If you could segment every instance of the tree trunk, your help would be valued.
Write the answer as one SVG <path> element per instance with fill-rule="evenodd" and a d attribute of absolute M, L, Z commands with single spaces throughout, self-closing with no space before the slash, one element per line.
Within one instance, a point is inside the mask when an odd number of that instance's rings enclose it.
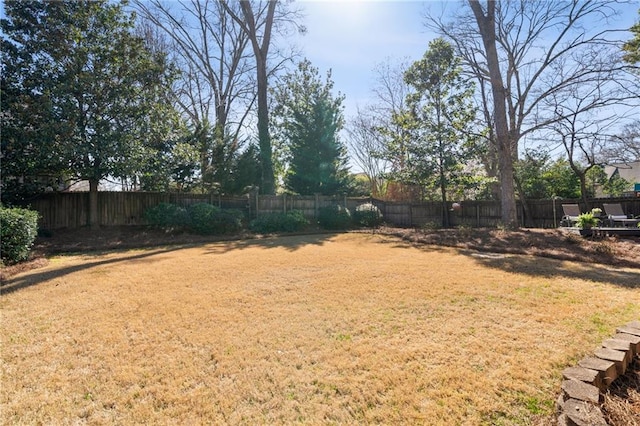
<path fill-rule="evenodd" d="M 439 179 L 439 183 L 441 194 L 442 205 L 443 213 L 443 227 L 446 229 L 451 228 L 449 210 L 447 205 L 446 182 L 444 167 L 443 148 L 443 142 L 439 140 Z"/>
<path fill-rule="evenodd" d="M 442 204 L 443 214 L 442 218 L 443 220 L 443 226 L 446 230 L 447 229 L 451 227 L 449 212 L 449 210 L 447 204 L 446 190 L 444 186 L 445 185 L 441 185 L 441 194 Z"/>
<path fill-rule="evenodd" d="M 95 179 L 89 179 L 90 190 L 89 193 L 89 225 L 91 230 L 97 230 L 100 226 L 98 212 L 98 185 L 99 181 Z"/>
<path fill-rule="evenodd" d="M 273 166 L 271 142 L 269 133 L 268 90 L 268 82 L 267 61 L 277 0 L 270 1 L 267 6 L 265 20 L 259 25 L 263 27 L 262 41 L 258 40 L 258 27 L 252 7 L 252 3 L 247 0 L 241 0 L 240 5 L 245 21 L 239 21 L 248 36 L 251 43 L 256 61 L 258 115 L 258 133 L 262 171 L 262 184 L 261 193 L 270 195 L 275 193 L 275 179 Z M 237 21 L 239 18 L 232 14 Z"/>
<path fill-rule="evenodd" d="M 495 19 L 496 0 L 487 0 L 487 11 L 485 15 L 478 0 L 468 0 L 475 16 L 484 45 L 490 77 L 493 98 L 497 148 L 501 188 L 501 204 L 503 225 L 509 228 L 518 228 L 514 183 L 513 157 L 512 142 L 510 136 L 506 107 L 506 94 L 501 73 L 496 44 Z"/>
<path fill-rule="evenodd" d="M 586 172 L 582 173 L 577 173 L 580 183 L 581 193 L 582 199 L 587 209 L 587 211 L 590 211 L 592 206 L 588 199 L 587 194 L 586 176 Z"/>
<path fill-rule="evenodd" d="M 258 79 L 257 83 L 258 117 L 258 132 L 262 173 L 262 178 L 261 193 L 271 195 L 275 193 L 275 180 L 272 156 L 272 149 L 269 131 L 268 104 L 268 92 L 267 94 L 268 82 L 266 64 L 266 57 L 258 61 L 257 74 Z"/>
<path fill-rule="evenodd" d="M 534 224 L 527 224 L 527 220 L 533 218 L 530 207 L 528 203 L 528 200 L 522 187 L 520 180 L 516 177 L 514 177 L 516 188 L 518 192 L 523 208 L 524 212 L 523 225 L 525 226 L 529 225 L 534 227 Z"/>

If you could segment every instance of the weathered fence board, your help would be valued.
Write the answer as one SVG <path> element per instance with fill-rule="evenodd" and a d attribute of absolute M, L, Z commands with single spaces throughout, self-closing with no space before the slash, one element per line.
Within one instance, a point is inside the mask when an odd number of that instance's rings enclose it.
<path fill-rule="evenodd" d="M 204 194 L 129 192 L 98 192 L 99 222 L 105 226 L 132 225 L 145 225 L 144 213 L 147 209 L 163 202 L 187 206 L 198 203 L 209 203 L 224 208 L 240 209 L 250 218 L 269 213 L 277 213 L 299 210 L 310 220 L 316 219 L 320 208 L 334 204 L 346 205 L 352 212 L 359 204 L 372 201 L 382 212 L 386 222 L 396 226 L 408 227 L 441 226 L 443 213 L 441 202 L 410 203 L 392 202 L 368 198 L 348 198 L 344 196 L 311 196 L 285 195 L 271 196 L 257 195 L 232 197 Z M 87 192 L 70 192 L 66 193 L 46 193 L 30 201 L 28 206 L 40 213 L 40 227 L 46 229 L 75 228 L 88 225 L 89 196 Z M 562 215 L 562 204 L 578 203 L 584 213 L 595 207 L 602 208 L 603 203 L 621 203 L 626 213 L 640 216 L 640 198 L 607 198 L 589 200 L 589 206 L 585 205 L 579 200 L 529 200 L 527 210 L 518 202 L 518 217 L 520 225 L 527 227 L 551 228 L 559 225 Z M 461 210 L 447 210 L 452 226 L 495 227 L 501 223 L 501 209 L 499 201 L 469 201 L 461 201 Z"/>

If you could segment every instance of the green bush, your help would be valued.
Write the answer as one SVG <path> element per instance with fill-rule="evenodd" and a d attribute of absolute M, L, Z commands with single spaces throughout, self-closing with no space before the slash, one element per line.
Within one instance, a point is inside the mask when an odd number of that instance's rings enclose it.
<path fill-rule="evenodd" d="M 26 260 L 37 235 L 38 227 L 38 212 L 19 208 L 6 208 L 0 206 L 0 257 L 4 263 L 15 263 Z"/>
<path fill-rule="evenodd" d="M 308 224 L 308 222 L 303 215 L 301 211 L 294 210 L 287 213 L 272 213 L 262 215 L 251 221 L 250 226 L 250 231 L 263 234 L 281 232 L 294 232 L 298 231 Z"/>
<path fill-rule="evenodd" d="M 207 235 L 216 235 L 236 232 L 242 229 L 243 212 L 236 210 L 224 210 L 216 206 L 204 203 L 200 203 L 189 206 L 188 210 L 190 221 L 190 229 L 195 233 Z"/>
<path fill-rule="evenodd" d="M 168 203 L 162 203 L 145 210 L 144 217 L 148 224 L 152 226 L 167 230 L 175 230 L 188 228 L 190 224 L 190 218 L 186 209 L 177 205 Z"/>
<path fill-rule="evenodd" d="M 378 207 L 371 203 L 366 203 L 357 206 L 353 214 L 354 223 L 360 226 L 368 227 L 372 228 L 381 225 L 383 220 L 383 216 Z"/>
<path fill-rule="evenodd" d="M 340 205 L 333 205 L 325 207 L 319 209 L 318 218 L 318 223 L 323 229 L 336 230 L 348 229 L 351 225 L 351 215 L 348 209 Z"/>

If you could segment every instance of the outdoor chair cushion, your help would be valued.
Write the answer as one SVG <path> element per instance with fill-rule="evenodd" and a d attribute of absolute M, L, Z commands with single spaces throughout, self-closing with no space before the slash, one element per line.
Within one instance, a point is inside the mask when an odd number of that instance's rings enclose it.
<path fill-rule="evenodd" d="M 627 215 L 609 215 L 608 218 L 610 219 L 617 220 L 621 220 L 628 219 Z"/>

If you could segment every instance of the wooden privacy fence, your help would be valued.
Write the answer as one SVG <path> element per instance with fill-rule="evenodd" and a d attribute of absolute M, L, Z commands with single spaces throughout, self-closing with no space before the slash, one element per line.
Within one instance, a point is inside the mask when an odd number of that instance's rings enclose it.
<path fill-rule="evenodd" d="M 234 208 L 249 212 L 249 197 L 224 197 L 206 194 L 166 193 L 136 192 L 98 192 L 98 223 L 103 226 L 140 225 L 145 225 L 144 212 L 148 209 L 161 203 L 171 203 L 186 207 L 198 203 L 208 203 L 224 208 Z M 30 201 L 28 207 L 39 212 L 40 216 L 40 227 L 46 229 L 75 228 L 88 225 L 89 193 L 85 192 L 62 193 L 46 193 Z"/>
<path fill-rule="evenodd" d="M 368 198 L 354 198 L 342 196 L 300 196 L 288 195 L 268 196 L 255 194 L 242 196 L 223 196 L 204 194 L 129 192 L 98 192 L 98 223 L 104 226 L 145 225 L 144 211 L 163 202 L 186 206 L 198 203 L 208 203 L 224 208 L 241 209 L 249 219 L 263 214 L 299 210 L 309 219 L 316 219 L 320 208 L 334 204 L 344 205 L 353 212 L 358 205 L 370 201 L 382 211 L 385 221 L 391 225 L 405 227 L 441 226 L 443 222 L 443 210 L 441 202 L 423 202 L 419 203 L 391 202 Z M 85 191 L 64 193 L 45 193 L 30 201 L 28 207 L 40 213 L 40 227 L 44 229 L 77 228 L 88 225 L 89 194 Z M 521 202 L 517 204 L 518 220 L 520 225 L 526 227 L 551 228 L 559 225 L 562 215 L 562 204 L 579 204 L 583 213 L 595 207 L 602 208 L 603 203 L 621 203 L 626 214 L 640 215 L 640 198 L 604 198 L 589 200 L 588 207 L 578 200 L 528 200 L 528 216 Z M 461 210 L 451 210 L 450 202 L 447 211 L 452 226 L 495 227 L 501 223 L 501 207 L 499 201 L 469 201 L 461 201 Z"/>

